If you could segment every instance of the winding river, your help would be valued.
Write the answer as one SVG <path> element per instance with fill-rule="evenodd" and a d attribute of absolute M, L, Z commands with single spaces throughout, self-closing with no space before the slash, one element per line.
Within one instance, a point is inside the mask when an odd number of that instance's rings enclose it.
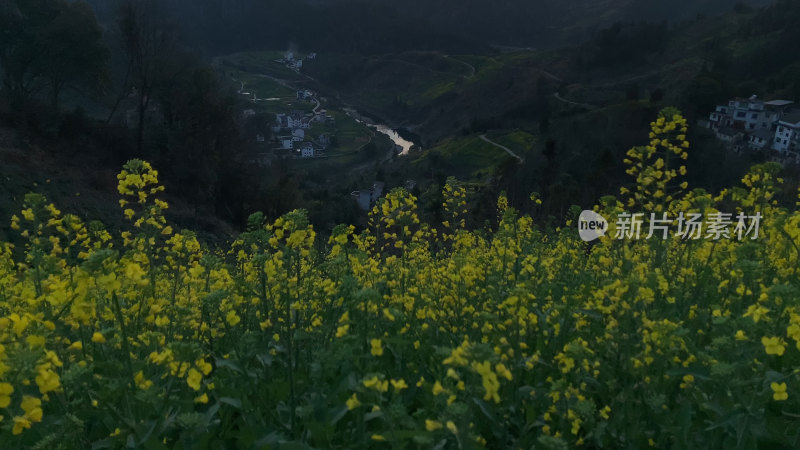
<path fill-rule="evenodd" d="M 403 156 L 408 154 L 410 150 L 415 144 L 411 141 L 404 138 L 395 130 L 388 126 L 383 124 L 375 124 L 368 118 L 362 115 L 352 108 L 348 107 L 343 109 L 348 115 L 358 122 L 366 125 L 387 136 L 400 150 L 399 155 Z"/>

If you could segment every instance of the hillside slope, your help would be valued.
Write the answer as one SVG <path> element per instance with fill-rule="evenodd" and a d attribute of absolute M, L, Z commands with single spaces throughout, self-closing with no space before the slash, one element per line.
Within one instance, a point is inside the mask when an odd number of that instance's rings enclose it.
<path fill-rule="evenodd" d="M 416 51 L 374 56 L 359 56 L 327 53 L 303 70 L 321 82 L 338 90 L 343 97 L 378 116 L 421 135 L 424 143 L 432 145 L 440 140 L 465 129 L 475 130 L 531 124 L 550 116 L 553 106 L 608 106 L 653 95 L 688 111 L 691 120 L 704 115 L 715 103 L 733 96 L 750 95 L 800 97 L 800 83 L 797 76 L 800 59 L 791 49 L 800 32 L 790 24 L 800 22 L 800 7 L 794 2 L 783 1 L 760 10 L 732 12 L 719 17 L 700 17 L 677 28 L 650 24 L 618 24 L 600 31 L 590 40 L 580 45 L 552 51 L 518 50 L 509 52 L 466 55 Z M 641 2 L 624 2 L 632 8 Z"/>
<path fill-rule="evenodd" d="M 482 0 L 445 0 L 433 2 L 425 0 L 411 0 L 403 3 L 402 9 L 398 8 L 398 15 L 429 23 L 433 27 L 447 34 L 490 42 L 497 45 L 533 47 L 550 47 L 583 41 L 593 33 L 618 21 L 665 21 L 677 23 L 694 18 L 698 15 L 714 16 L 730 11 L 737 3 L 753 6 L 761 6 L 768 4 L 770 0 L 754 0 L 742 2 L 738 0 L 679 0 L 667 2 L 660 0 L 566 0 L 556 1 L 506 0 L 489 2 Z M 380 0 L 387 5 L 398 5 L 392 0 Z"/>
<path fill-rule="evenodd" d="M 413 50 L 467 51 L 485 48 L 489 45 L 550 48 L 581 42 L 598 30 L 618 21 L 645 20 L 678 23 L 702 15 L 714 16 L 731 10 L 735 4 L 764 5 L 771 0 L 678 0 L 667 2 L 660 0 L 409 0 L 403 2 L 392 0 L 301 0 L 295 1 L 265 0 L 164 0 L 158 2 L 159 14 L 174 24 L 191 46 L 201 47 L 205 53 L 217 54 L 246 49 L 273 49 L 294 46 L 303 51 L 329 51 L 346 53 L 375 54 Z M 120 0 L 88 0 L 103 23 L 113 30 Z"/>
<path fill-rule="evenodd" d="M 114 230 L 121 228 L 125 221 L 118 204 L 117 179 L 119 168 L 107 163 L 73 150 L 68 146 L 46 138 L 28 136 L 6 123 L 0 122 L 0 240 L 9 240 L 11 216 L 19 214 L 26 194 L 33 192 L 41 193 L 66 213 L 78 214 L 88 221 L 97 220 L 103 223 L 105 227 Z M 198 217 L 186 202 L 167 193 L 171 206 L 167 216 L 171 223 L 178 227 L 198 226 L 203 239 L 214 241 L 233 235 L 233 227 L 212 215 Z"/>

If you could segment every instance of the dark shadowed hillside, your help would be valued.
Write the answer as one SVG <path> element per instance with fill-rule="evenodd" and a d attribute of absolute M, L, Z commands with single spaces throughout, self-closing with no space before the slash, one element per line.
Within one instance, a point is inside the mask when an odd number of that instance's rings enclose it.
<path fill-rule="evenodd" d="M 680 22 L 702 15 L 718 15 L 739 6 L 768 4 L 770 0 L 680 0 L 668 2 L 657 0 L 568 0 L 564 1 L 524 0 L 489 1 L 485 0 L 411 0 L 400 2 L 385 0 L 306 0 L 288 1 L 266 0 L 166 0 L 159 2 L 159 8 L 174 17 L 176 27 L 180 29 L 187 41 L 209 52 L 221 53 L 244 49 L 275 49 L 295 45 L 308 51 L 335 51 L 345 53 L 381 53 L 408 50 L 438 50 L 456 52 L 473 52 L 491 45 L 526 47 L 552 47 L 581 41 L 600 29 L 618 21 L 657 21 Z M 120 0 L 90 0 L 102 22 L 112 23 Z"/>

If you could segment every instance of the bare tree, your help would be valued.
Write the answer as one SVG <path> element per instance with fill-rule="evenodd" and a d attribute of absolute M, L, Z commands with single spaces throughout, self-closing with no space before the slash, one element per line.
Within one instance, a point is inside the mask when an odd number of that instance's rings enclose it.
<path fill-rule="evenodd" d="M 109 52 L 102 40 L 102 34 L 91 9 L 84 2 L 69 2 L 62 0 L 2 0 L 0 4 L 0 63 L 5 73 L 4 83 L 15 97 L 25 100 L 37 90 L 49 85 L 51 91 L 50 96 L 53 108 L 57 110 L 59 97 L 64 87 L 97 89 L 103 86 L 106 77 Z"/>
<path fill-rule="evenodd" d="M 110 121 L 119 104 L 132 88 L 136 89 L 138 119 L 137 124 L 137 151 L 142 153 L 147 111 L 150 106 L 153 90 L 159 79 L 159 69 L 175 50 L 175 34 L 160 14 L 155 0 L 125 0 L 122 4 L 118 26 L 128 61 L 121 93 L 108 119 Z"/>

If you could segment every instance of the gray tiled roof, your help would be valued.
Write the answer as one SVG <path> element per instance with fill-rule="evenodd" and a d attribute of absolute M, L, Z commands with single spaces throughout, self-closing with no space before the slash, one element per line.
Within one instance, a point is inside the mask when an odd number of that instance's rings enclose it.
<path fill-rule="evenodd" d="M 777 100 L 773 100 L 765 102 L 765 105 L 770 106 L 781 107 L 793 104 L 794 102 L 789 100 L 775 99 Z"/>
<path fill-rule="evenodd" d="M 775 132 L 767 128 L 763 128 L 755 131 L 751 134 L 751 136 L 765 140 L 770 140 L 774 137 L 775 133 Z"/>

